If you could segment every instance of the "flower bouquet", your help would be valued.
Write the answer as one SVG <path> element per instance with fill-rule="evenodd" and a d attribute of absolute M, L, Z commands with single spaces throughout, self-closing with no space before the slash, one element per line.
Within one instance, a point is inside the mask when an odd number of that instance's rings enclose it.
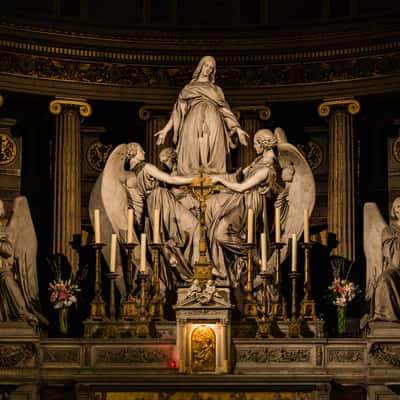
<path fill-rule="evenodd" d="M 68 310 L 73 305 L 77 306 L 78 300 L 78 294 L 80 291 L 79 284 L 86 275 L 87 271 L 87 266 L 80 270 L 76 276 L 72 278 L 71 271 L 71 267 L 66 259 L 57 255 L 54 259 L 48 260 L 52 270 L 54 278 L 52 282 L 49 283 L 48 289 L 50 293 L 50 302 L 55 310 L 58 310 L 59 330 L 62 335 L 68 335 Z M 68 275 L 68 278 L 64 278 L 64 275 Z"/>
<path fill-rule="evenodd" d="M 338 336 L 345 336 L 347 328 L 347 307 L 356 297 L 358 293 L 360 293 L 359 287 L 349 280 L 348 277 L 351 270 L 351 264 L 344 278 L 340 278 L 344 269 L 343 260 L 338 259 L 334 261 L 333 269 L 334 273 L 334 278 L 332 284 L 328 288 L 329 293 L 327 297 L 329 301 L 337 307 L 338 329 Z"/>

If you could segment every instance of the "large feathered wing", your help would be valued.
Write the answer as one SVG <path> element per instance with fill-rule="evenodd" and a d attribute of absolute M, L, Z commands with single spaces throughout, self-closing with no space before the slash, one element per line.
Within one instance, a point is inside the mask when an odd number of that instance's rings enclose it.
<path fill-rule="evenodd" d="M 302 153 L 293 145 L 287 142 L 283 131 L 279 127 L 275 131 L 278 138 L 279 163 L 283 169 L 288 167 L 293 168 L 294 173 L 291 182 L 288 182 L 286 192 L 283 192 L 281 208 L 282 207 L 281 221 L 282 225 L 282 243 L 287 244 L 292 234 L 296 234 L 298 240 L 304 230 L 304 209 L 307 209 L 311 216 L 315 204 L 316 192 L 315 181 L 312 171 Z M 282 250 L 281 255 L 281 261 L 283 262 L 287 256 L 289 247 L 285 246 Z"/>
<path fill-rule="evenodd" d="M 37 263 L 36 259 L 37 253 L 37 239 L 28 203 L 27 198 L 23 196 L 17 196 L 14 201 L 12 214 L 7 227 L 8 237 L 13 247 L 14 255 L 18 264 L 18 274 L 23 295 L 28 306 L 36 306 L 39 302 L 39 291 L 37 273 Z"/>
<path fill-rule="evenodd" d="M 363 214 L 364 226 L 363 239 L 364 251 L 366 259 L 366 299 L 369 300 L 371 299 L 376 286 L 377 279 L 382 272 L 383 266 L 382 243 L 382 232 L 387 225 L 376 203 L 368 202 L 364 204 Z"/>

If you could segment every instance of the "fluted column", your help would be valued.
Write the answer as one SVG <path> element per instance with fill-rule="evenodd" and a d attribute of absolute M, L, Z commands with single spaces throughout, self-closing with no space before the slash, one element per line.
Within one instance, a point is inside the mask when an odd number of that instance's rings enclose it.
<path fill-rule="evenodd" d="M 148 105 L 149 106 L 144 106 L 139 109 L 139 117 L 145 121 L 145 135 L 146 133 L 145 143 L 146 161 L 151 163 L 160 167 L 159 156 L 159 152 L 166 147 L 172 146 L 172 137 L 173 133 L 169 132 L 164 144 L 159 146 L 156 145 L 157 138 L 153 135 L 158 131 L 163 128 L 168 121 L 169 117 L 169 113 L 173 107 L 161 106 L 156 105 L 152 106 Z"/>
<path fill-rule="evenodd" d="M 262 125 L 262 121 L 265 121 L 269 119 L 271 115 L 271 110 L 266 106 L 246 106 L 242 107 L 234 107 L 233 111 L 238 119 L 240 119 L 241 126 L 249 135 L 247 147 L 239 144 L 237 159 L 233 163 L 233 167 L 244 167 L 250 164 L 254 159 L 256 155 L 253 145 L 253 138 L 256 131 L 260 129 Z"/>
<path fill-rule="evenodd" d="M 328 188 L 328 230 L 336 234 L 336 238 L 338 242 L 337 247 L 333 250 L 333 254 L 343 257 L 350 261 L 354 261 L 356 253 L 355 237 L 356 233 L 356 186 L 355 149 L 354 115 L 358 113 L 360 109 L 359 101 L 351 99 L 339 99 L 323 102 L 318 109 L 319 115 L 323 117 L 329 117 L 329 165 Z"/>
<path fill-rule="evenodd" d="M 67 99 L 57 98 L 51 102 L 49 107 L 52 114 L 56 115 L 56 134 L 54 148 L 53 207 L 53 241 L 52 246 L 54 254 L 64 254 L 72 266 L 72 270 L 75 274 L 78 268 L 78 254 L 72 248 L 70 244 L 74 234 L 81 234 L 81 149 L 80 126 L 80 116 L 87 117 L 91 115 L 91 107 L 85 100 L 79 99 Z"/>

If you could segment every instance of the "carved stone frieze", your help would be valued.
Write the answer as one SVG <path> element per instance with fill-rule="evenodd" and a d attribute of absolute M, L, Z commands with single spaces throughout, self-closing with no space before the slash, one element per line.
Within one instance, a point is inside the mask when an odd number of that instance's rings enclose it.
<path fill-rule="evenodd" d="M 96 60 L 68 60 L 43 56 L 22 54 L 0 51 L 0 73 L 19 75 L 63 81 L 81 82 L 129 87 L 182 87 L 191 77 L 193 67 L 184 65 L 166 66 L 156 63 L 148 65 L 104 62 Z M 372 55 L 367 57 L 338 59 L 297 63 L 270 63 L 251 65 L 218 64 L 218 80 L 226 82 L 225 87 L 258 86 L 266 86 L 320 82 L 342 81 L 383 76 L 400 72 L 400 53 L 394 52 L 380 55 Z"/>
<path fill-rule="evenodd" d="M 44 348 L 43 351 L 43 357 L 42 355 L 43 362 L 52 363 L 79 363 L 80 359 L 80 349 L 56 349 Z"/>
<path fill-rule="evenodd" d="M 391 344 L 379 343 L 377 342 L 372 344 L 369 350 L 368 354 L 370 361 L 379 364 L 387 364 L 391 365 L 395 367 L 400 367 L 400 346 Z"/>
<path fill-rule="evenodd" d="M 0 345 L 0 368 L 7 368 L 14 367 L 18 366 L 21 362 L 31 359 L 36 356 L 36 349 L 34 343 L 27 343 L 23 344 L 4 344 Z"/>
<path fill-rule="evenodd" d="M 97 349 L 95 357 L 96 362 L 101 363 L 155 363 L 164 362 L 170 359 L 170 355 L 168 351 L 155 348 L 138 348 L 118 347 L 120 348 L 101 349 Z"/>
<path fill-rule="evenodd" d="M 280 347 L 279 348 L 261 347 L 258 348 L 246 349 L 242 349 L 238 350 L 238 362 L 252 362 L 259 363 L 276 362 L 280 363 L 303 362 L 311 362 L 311 350 L 304 348 L 300 348 L 296 349 Z"/>
<path fill-rule="evenodd" d="M 341 363 L 352 363 L 365 360 L 364 359 L 363 349 L 328 349 L 328 362 Z"/>

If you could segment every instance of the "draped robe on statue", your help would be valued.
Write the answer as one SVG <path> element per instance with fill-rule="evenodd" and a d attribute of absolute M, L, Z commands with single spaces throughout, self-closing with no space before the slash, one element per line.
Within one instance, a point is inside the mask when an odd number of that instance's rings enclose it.
<path fill-rule="evenodd" d="M 204 166 L 205 172 L 222 174 L 226 172 L 226 155 L 229 151 L 229 146 L 233 147 L 229 137 L 233 130 L 240 126 L 224 97 L 221 88 L 210 82 L 193 81 L 184 87 L 180 93 L 172 114 L 174 133 L 173 140 L 177 147 L 177 173 L 184 176 L 197 175 L 200 165 Z"/>
<path fill-rule="evenodd" d="M 371 304 L 371 315 L 373 320 L 379 320 L 393 322 L 400 322 L 400 226 L 393 224 L 384 228 L 382 235 L 383 272 L 378 278 L 375 290 Z"/>
<path fill-rule="evenodd" d="M 273 163 L 267 162 L 260 156 L 255 159 L 245 170 L 244 175 L 245 179 L 249 178 L 255 174 L 259 169 L 268 169 L 268 174 L 265 180 L 242 193 L 230 191 L 222 192 L 213 196 L 207 201 L 206 222 L 209 227 L 208 232 L 211 249 L 211 258 L 220 278 L 237 282 L 240 278 L 241 271 L 244 265 L 231 265 L 235 260 L 240 262 L 240 257 L 246 256 L 247 251 L 244 245 L 246 242 L 248 209 L 253 209 L 256 221 L 261 216 L 266 203 L 264 199 L 267 189 L 276 190 L 277 172 Z"/>

